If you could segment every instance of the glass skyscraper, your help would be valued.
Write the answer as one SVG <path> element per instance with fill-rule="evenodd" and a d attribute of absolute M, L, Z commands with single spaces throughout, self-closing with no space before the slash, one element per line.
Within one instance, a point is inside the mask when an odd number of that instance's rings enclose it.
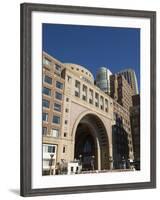
<path fill-rule="evenodd" d="M 105 67 L 101 67 L 101 69 L 100 67 L 96 75 L 96 84 L 100 89 L 106 93 L 110 94 L 110 75 L 112 75 L 111 71 Z"/>

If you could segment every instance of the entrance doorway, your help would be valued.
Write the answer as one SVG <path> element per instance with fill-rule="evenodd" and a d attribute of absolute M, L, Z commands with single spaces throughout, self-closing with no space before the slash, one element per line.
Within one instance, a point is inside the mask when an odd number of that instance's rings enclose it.
<path fill-rule="evenodd" d="M 92 134 L 93 134 L 87 125 L 83 124 L 79 124 L 77 129 L 75 143 L 75 158 L 80 160 L 82 164 L 82 170 L 86 171 L 90 170 L 94 170 L 97 169 L 97 158 L 96 145 L 95 140 Z"/>
<path fill-rule="evenodd" d="M 75 139 L 74 158 L 81 161 L 82 167 L 82 171 L 98 170 L 105 169 L 109 169 L 109 149 L 107 133 L 105 128 L 101 120 L 96 116 L 92 114 L 88 114 L 81 119 L 77 127 L 75 137 Z"/>

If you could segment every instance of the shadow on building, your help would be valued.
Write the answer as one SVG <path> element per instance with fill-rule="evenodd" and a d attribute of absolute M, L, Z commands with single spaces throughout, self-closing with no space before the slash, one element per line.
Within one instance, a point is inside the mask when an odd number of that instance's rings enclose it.
<path fill-rule="evenodd" d="M 136 169 L 136 170 L 140 170 L 140 95 L 136 95 L 132 96 L 132 98 L 133 105 L 130 109 L 130 115 L 131 127 L 133 142 L 134 159 L 134 165 Z"/>
<path fill-rule="evenodd" d="M 130 167 L 129 153 L 128 142 L 128 135 L 126 131 L 124 130 L 123 125 L 123 121 L 121 117 L 119 117 L 116 113 L 115 120 L 115 125 L 112 126 L 112 136 L 113 154 L 113 168 L 116 169 L 129 169 Z"/>

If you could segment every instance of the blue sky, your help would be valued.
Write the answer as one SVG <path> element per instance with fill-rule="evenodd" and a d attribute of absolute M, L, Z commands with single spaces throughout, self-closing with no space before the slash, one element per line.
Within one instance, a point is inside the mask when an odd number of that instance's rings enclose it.
<path fill-rule="evenodd" d="M 98 68 L 104 66 L 110 69 L 112 73 L 116 73 L 123 69 L 130 68 L 134 69 L 137 77 L 138 85 L 140 87 L 140 29 L 132 28 L 121 28 L 109 27 L 87 26 L 71 25 L 49 24 L 43 24 L 43 50 L 54 57 L 62 62 L 73 63 L 81 65 L 85 67 L 90 70 L 95 77 L 96 72 Z"/>

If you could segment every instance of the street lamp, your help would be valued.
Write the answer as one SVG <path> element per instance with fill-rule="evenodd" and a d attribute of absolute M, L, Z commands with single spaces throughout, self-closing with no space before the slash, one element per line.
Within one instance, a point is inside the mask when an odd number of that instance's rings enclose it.
<path fill-rule="evenodd" d="M 135 170 L 135 166 L 133 165 L 135 165 L 133 160 L 130 160 L 130 169 Z"/>
<path fill-rule="evenodd" d="M 92 155 L 91 161 L 91 165 L 93 172 L 94 170 L 94 163 L 95 157 L 96 156 Z"/>
<path fill-rule="evenodd" d="M 130 169 L 131 169 L 131 160 L 129 158 L 127 161 L 127 166 L 128 164 L 127 168 Z"/>
<path fill-rule="evenodd" d="M 49 162 L 50 170 L 50 175 L 53 175 L 52 171 L 53 159 L 54 154 L 50 154 L 50 158 L 51 157 Z"/>
<path fill-rule="evenodd" d="M 82 171 L 82 155 L 80 153 L 79 158 L 79 163 L 80 171 Z"/>
<path fill-rule="evenodd" d="M 109 156 L 110 169 L 112 170 L 113 168 L 113 160 L 112 156 Z"/>
<path fill-rule="evenodd" d="M 82 164 L 82 155 L 80 153 L 79 157 L 80 165 Z"/>
<path fill-rule="evenodd" d="M 122 168 L 125 169 L 126 169 L 126 165 L 124 156 L 122 156 Z"/>

